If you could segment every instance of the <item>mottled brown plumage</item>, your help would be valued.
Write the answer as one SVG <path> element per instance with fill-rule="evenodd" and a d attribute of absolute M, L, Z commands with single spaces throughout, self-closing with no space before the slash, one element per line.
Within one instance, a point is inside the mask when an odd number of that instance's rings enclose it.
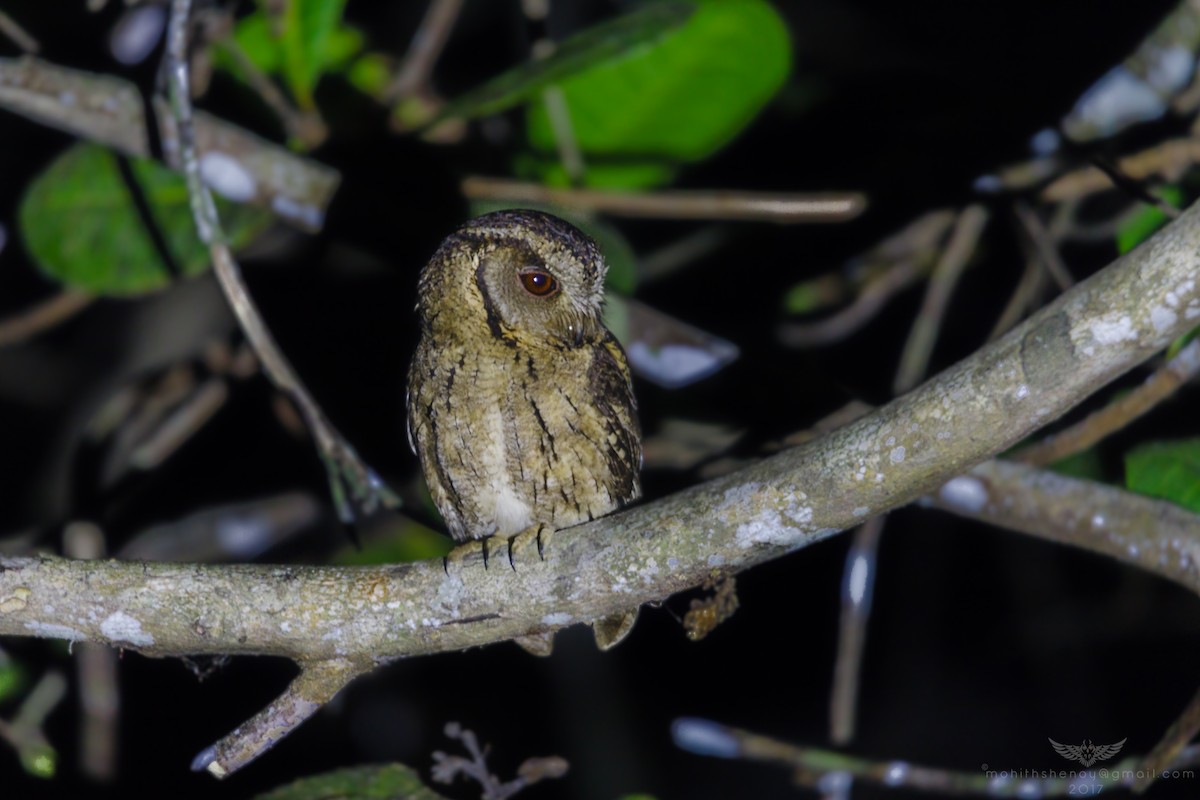
<path fill-rule="evenodd" d="M 640 496 L 640 432 L 628 366 L 620 345 L 600 320 L 606 264 L 594 243 L 578 229 L 555 217 L 536 211 L 500 211 L 471 220 L 444 241 L 421 274 L 417 307 L 422 333 L 408 376 L 409 435 L 433 498 L 456 542 L 495 536 L 513 536 L 540 524 L 556 530 L 607 514 Z"/>

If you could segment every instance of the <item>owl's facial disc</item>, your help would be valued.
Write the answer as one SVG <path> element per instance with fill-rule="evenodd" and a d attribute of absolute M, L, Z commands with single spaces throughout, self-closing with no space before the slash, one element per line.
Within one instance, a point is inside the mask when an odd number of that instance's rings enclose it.
<path fill-rule="evenodd" d="M 599 297 L 579 266 L 566 259 L 542 259 L 542 254 L 521 243 L 508 243 L 481 254 L 476 277 L 489 313 L 489 326 L 492 319 L 502 324 L 508 335 L 533 343 L 538 341 L 556 345 L 579 346 L 598 329 Z"/>

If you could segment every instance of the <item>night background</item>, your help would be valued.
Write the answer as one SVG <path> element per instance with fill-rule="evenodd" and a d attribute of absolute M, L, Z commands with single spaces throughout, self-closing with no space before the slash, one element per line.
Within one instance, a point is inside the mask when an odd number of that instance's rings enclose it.
<path fill-rule="evenodd" d="M 679 623 L 696 591 L 645 609 L 627 641 L 603 654 L 582 625 L 559 633 L 552 657 L 539 660 L 510 643 L 400 661 L 357 681 L 270 752 L 223 783 L 188 770 L 193 757 L 271 701 L 296 672 L 285 659 L 149 659 L 129 651 L 120 658 L 116 775 L 95 781 L 80 770 L 80 689 L 65 642 L 19 638 L 0 641 L 0 720 L 10 720 L 47 671 L 66 677 L 66 693 L 43 727 L 59 758 L 53 778 L 32 777 L 0 737 L 0 797 L 251 797 L 306 775 L 369 763 L 404 762 L 428 780 L 432 751 L 460 752 L 442 727 L 457 720 L 491 745 L 490 768 L 506 780 L 528 756 L 560 755 L 572 765 L 568 776 L 526 789 L 521 798 L 814 797 L 782 767 L 696 756 L 673 745 L 670 724 L 680 716 L 705 718 L 803 745 L 953 770 L 1070 768 L 1047 742 L 1126 742 L 1121 756 L 1148 752 L 1200 686 L 1200 604 L 1183 588 L 1101 557 L 917 507 L 889 514 L 881 542 L 853 742 L 839 749 L 829 742 L 829 704 L 849 535 L 841 535 L 737 576 L 738 611 L 700 642 L 689 641 Z M 670 419 L 709 423 L 701 454 L 676 467 L 650 459 L 642 476 L 649 501 L 770 453 L 849 402 L 887 403 L 909 329 L 921 306 L 928 269 L 844 339 L 799 348 L 783 343 L 787 324 L 834 315 L 862 288 L 855 259 L 931 210 L 981 204 L 991 216 L 947 309 L 927 377 L 982 347 L 1021 277 L 1030 244 L 1013 208 L 1022 203 L 1050 217 L 1040 181 L 983 193 L 977 179 L 1031 158 L 1030 138 L 1061 123 L 1087 88 L 1136 50 L 1176 2 L 888 2 L 801 0 L 771 4 L 791 41 L 787 77 L 706 153 L 583 154 L 588 165 L 655 162 L 672 175 L 624 187 L 863 193 L 868 208 L 855 220 L 826 224 L 594 217 L 631 254 L 618 293 L 737 346 L 739 358 L 709 376 L 669 389 L 640 373 L 634 383 L 645 436 L 661 435 Z M 385 512 L 359 524 L 360 552 L 334 514 L 323 468 L 297 417 L 260 373 L 236 367 L 243 340 L 212 276 L 165 277 L 160 288 L 96 300 L 55 326 L 0 347 L 0 553 L 62 552 L 63 530 L 75 520 L 96 523 L 111 555 L 151 528 L 212 509 L 285 496 L 286 535 L 253 559 L 306 564 L 433 557 L 445 549 L 404 432 L 404 375 L 418 334 L 413 313 L 417 274 L 442 239 L 481 207 L 459 190 L 466 176 L 552 180 L 553 155 L 530 144 L 525 103 L 467 121 L 453 143 L 393 131 L 388 107 L 363 89 L 364 72 L 331 68 L 316 85 L 314 101 L 329 135 L 302 155 L 337 169 L 342 178 L 319 233 L 272 222 L 239 254 L 248 285 L 275 337 L 334 425 L 404 498 L 416 521 Z M 562 40 L 638 6 L 603 0 L 552 2 L 545 22 L 529 19 L 516 1 L 467 0 L 431 75 L 438 97 L 452 100 L 528 59 L 537 39 Z M 26 190 L 77 138 L 1 107 L 0 119 L 0 325 L 64 289 L 29 252 L 20 223 Z M 122 77 L 152 92 L 163 46 L 135 65 L 118 62 L 109 41 L 129 7 L 14 0 L 0 8 L 38 41 L 40 60 Z M 159 463 L 138 468 L 121 428 L 145 402 L 171 395 L 170 380 L 181 381 L 175 401 L 216 380 L 224 389 L 220 406 Z M 1076 473 L 1124 486 L 1124 456 L 1144 442 L 1200 437 L 1194 385 L 1087 453 Z M 1056 175 L 1189 136 L 1195 112 L 1164 117 L 1059 147 Z M 427 4 L 348 1 L 343 22 L 363 33 L 359 51 L 402 60 Z M 218 59 L 198 107 L 280 144 L 289 137 L 264 102 Z M 1060 255 L 1077 281 L 1109 264 L 1119 251 L 1112 235 L 1064 242 Z M 1080 214 L 1125 219 L 1145 207 L 1132 195 L 1161 183 L 1153 178 L 1126 190 L 1097 193 Z M 174 560 L 198 560 L 204 548 L 176 531 L 153 543 Z M 679 241 L 695 244 L 693 255 L 654 275 L 638 270 Z M 1083 404 L 1090 411 L 1150 374 L 1143 366 Z M 1149 797 L 1195 797 L 1194 778 L 1155 784 Z M 913 796 L 915 790 L 858 783 L 853 798 Z M 800 289 L 824 275 L 831 294 L 803 310 Z M 246 2 L 198 7 L 243 19 L 261 11 Z M 1194 170 L 1173 186 L 1181 206 L 1195 197 Z M 452 798 L 479 797 L 478 785 L 430 786 Z M 0 58 L 18 58 L 22 48 L 0 34 Z M 1060 291 L 1049 283 L 1033 303 L 1034 311 Z M 688 450 L 666 434 L 662 453 Z M 97 417 L 124 409 L 106 428 Z"/>

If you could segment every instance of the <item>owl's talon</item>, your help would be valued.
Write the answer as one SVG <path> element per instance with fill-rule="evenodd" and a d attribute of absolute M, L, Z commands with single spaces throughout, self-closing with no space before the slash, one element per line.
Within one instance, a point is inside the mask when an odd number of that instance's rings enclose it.
<path fill-rule="evenodd" d="M 482 557 L 486 568 L 488 555 L 486 544 L 486 540 L 471 540 L 456 546 L 442 558 L 444 570 L 449 576 L 452 564 L 457 570 Z"/>
<path fill-rule="evenodd" d="M 532 543 L 536 541 L 539 559 L 544 560 L 543 549 L 543 537 L 547 540 L 554 531 L 549 525 L 540 524 L 526 529 L 508 539 L 510 564 L 515 568 L 516 557 Z"/>

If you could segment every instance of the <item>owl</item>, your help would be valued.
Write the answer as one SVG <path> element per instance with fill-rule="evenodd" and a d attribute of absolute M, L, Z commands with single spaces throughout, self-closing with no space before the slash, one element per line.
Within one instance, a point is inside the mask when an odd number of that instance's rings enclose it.
<path fill-rule="evenodd" d="M 408 375 L 408 434 L 434 501 L 456 543 L 499 537 L 509 539 L 509 560 L 518 534 L 536 533 L 540 553 L 547 534 L 609 513 L 640 497 L 641 440 L 630 373 L 623 350 L 601 319 L 606 265 L 595 243 L 578 229 L 555 216 L 531 210 L 505 210 L 472 219 L 443 241 L 420 275 L 417 309 L 421 335 Z"/>

